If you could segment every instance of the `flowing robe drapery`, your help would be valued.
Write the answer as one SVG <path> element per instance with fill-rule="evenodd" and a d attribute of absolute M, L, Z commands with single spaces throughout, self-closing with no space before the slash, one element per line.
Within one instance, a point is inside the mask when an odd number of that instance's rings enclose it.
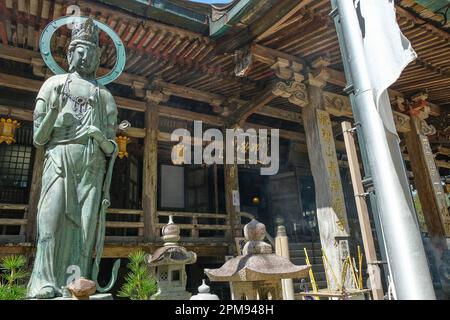
<path fill-rule="evenodd" d="M 115 135 L 114 127 L 117 110 L 115 105 L 108 105 L 110 93 L 103 86 L 96 86 L 89 97 L 87 107 L 78 115 L 73 100 L 59 96 L 60 109 L 49 140 L 45 145 L 45 155 L 41 194 L 38 206 L 37 226 L 38 236 L 36 256 L 33 270 L 28 287 L 28 297 L 35 297 L 44 287 L 52 287 L 59 295 L 63 286 L 67 285 L 67 281 L 74 277 L 90 277 L 93 249 L 95 244 L 98 218 L 102 203 L 109 203 L 109 194 L 104 185 L 109 185 L 112 171 L 107 168 L 113 165 L 114 157 L 108 158 L 95 140 L 88 135 L 89 126 L 96 126 L 109 140 L 114 141 Z M 54 76 L 47 80 L 39 91 L 36 101 L 40 99 L 44 101 L 48 113 L 53 94 L 64 91 L 64 85 L 90 85 L 87 81 L 77 78 L 67 80 L 68 74 Z M 40 125 L 40 120 L 45 115 L 35 113 L 35 131 Z"/>

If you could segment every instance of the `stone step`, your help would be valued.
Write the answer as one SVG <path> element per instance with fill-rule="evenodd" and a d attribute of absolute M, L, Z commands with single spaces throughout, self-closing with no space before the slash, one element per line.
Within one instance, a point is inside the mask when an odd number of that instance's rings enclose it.
<path fill-rule="evenodd" d="M 316 249 L 321 249 L 321 247 L 320 243 L 296 243 L 292 242 L 290 243 L 289 244 L 289 249 L 292 250 L 303 250 L 303 248 L 307 248 L 307 250 Z"/>
<path fill-rule="evenodd" d="M 289 251 L 290 257 L 300 257 L 304 258 L 305 257 L 305 253 L 303 249 L 299 250 L 291 250 Z M 320 258 L 320 260 L 322 256 L 322 252 L 320 249 L 316 250 L 309 250 L 307 249 L 308 256 L 311 258 L 313 257 Z"/>
<path fill-rule="evenodd" d="M 314 265 L 310 265 L 312 266 L 312 271 L 313 269 L 314 274 L 316 274 L 316 272 L 325 272 L 325 267 L 324 269 L 323 265 L 319 264 L 312 264 Z M 297 263 L 291 259 L 291 262 L 296 265 L 301 266 L 301 265 L 305 265 L 305 261 L 304 261 L 301 263 Z"/>
<path fill-rule="evenodd" d="M 325 269 L 324 268 L 323 264 L 312 264 L 312 269 L 314 273 L 319 272 L 324 272 Z M 290 259 L 291 262 L 296 265 L 304 265 L 306 264 L 304 260 Z"/>

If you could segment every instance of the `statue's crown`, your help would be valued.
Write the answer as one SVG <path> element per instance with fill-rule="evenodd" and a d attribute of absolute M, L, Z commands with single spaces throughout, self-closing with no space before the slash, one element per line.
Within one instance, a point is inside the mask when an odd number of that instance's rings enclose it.
<path fill-rule="evenodd" d="M 80 40 L 88 42 L 98 46 L 99 44 L 99 31 L 92 18 L 88 18 L 84 23 L 82 22 L 75 23 L 73 26 L 72 33 L 71 42 L 78 40 Z"/>

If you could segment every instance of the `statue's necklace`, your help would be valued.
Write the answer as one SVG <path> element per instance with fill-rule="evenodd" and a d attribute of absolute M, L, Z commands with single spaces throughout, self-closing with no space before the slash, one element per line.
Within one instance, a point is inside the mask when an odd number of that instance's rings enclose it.
<path fill-rule="evenodd" d="M 69 99 L 73 102 L 72 107 L 75 117 L 79 119 L 83 118 L 84 115 L 88 107 L 89 103 L 89 98 L 93 96 L 93 95 L 98 89 L 98 83 L 96 84 L 94 89 L 91 90 L 91 92 L 87 98 L 83 96 L 75 96 L 70 93 L 70 90 L 69 85 L 72 80 L 70 78 L 70 74 L 69 74 L 64 85 L 63 94 L 65 98 Z"/>

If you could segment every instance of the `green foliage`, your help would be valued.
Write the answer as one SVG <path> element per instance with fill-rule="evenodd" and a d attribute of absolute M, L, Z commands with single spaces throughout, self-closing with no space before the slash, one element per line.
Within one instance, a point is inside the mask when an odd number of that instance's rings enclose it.
<path fill-rule="evenodd" d="M 122 287 L 118 294 L 119 298 L 120 297 L 128 298 L 132 300 L 149 300 L 151 296 L 157 292 L 157 283 L 150 273 L 149 269 L 145 262 L 145 253 L 141 251 L 137 251 L 130 254 L 129 257 L 130 262 L 127 266 L 130 271 L 125 278 L 125 283 Z"/>
<path fill-rule="evenodd" d="M 10 287 L 2 285 L 0 285 L 0 300 L 23 300 L 26 298 L 26 294 L 27 290 L 26 287 L 22 286 L 15 285 Z"/>
<path fill-rule="evenodd" d="M 29 274 L 26 270 L 26 260 L 25 256 L 15 255 L 5 257 L 0 260 L 0 268 L 1 272 L 0 277 L 0 300 L 22 300 L 26 298 L 26 280 Z"/>

